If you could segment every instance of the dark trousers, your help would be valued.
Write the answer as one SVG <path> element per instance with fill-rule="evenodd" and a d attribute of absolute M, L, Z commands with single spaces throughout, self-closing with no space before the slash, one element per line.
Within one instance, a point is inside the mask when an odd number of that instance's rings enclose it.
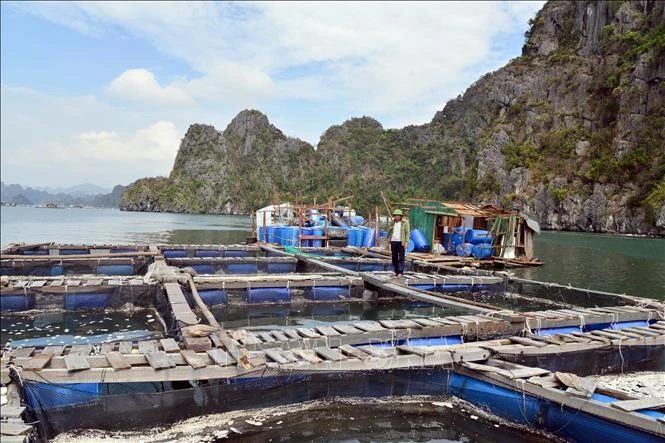
<path fill-rule="evenodd" d="M 405 257 L 405 249 L 401 241 L 391 241 L 391 245 L 392 261 L 393 268 L 396 275 L 404 273 Z"/>

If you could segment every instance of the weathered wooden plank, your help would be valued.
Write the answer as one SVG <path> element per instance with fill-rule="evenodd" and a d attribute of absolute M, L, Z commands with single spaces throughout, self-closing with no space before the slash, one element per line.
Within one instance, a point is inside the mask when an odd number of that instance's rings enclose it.
<path fill-rule="evenodd" d="M 330 326 L 318 326 L 317 328 L 316 326 L 316 331 L 325 336 L 340 336 L 341 334 L 334 328 Z"/>
<path fill-rule="evenodd" d="M 657 398 L 641 398 L 643 399 L 628 400 L 624 400 L 611 403 L 611 406 L 627 412 L 632 411 L 636 411 L 648 409 L 659 409 L 665 407 L 665 401 L 661 399 Z"/>
<path fill-rule="evenodd" d="M 322 336 L 313 330 L 314 329 L 308 328 L 297 328 L 298 333 L 300 333 L 303 337 L 310 338 L 318 338 Z"/>
<path fill-rule="evenodd" d="M 53 356 L 60 356 L 64 352 L 65 346 L 61 346 L 57 345 L 59 346 L 48 346 L 44 348 L 41 352 L 41 353 L 45 354 L 47 353 L 52 355 Z"/>
<path fill-rule="evenodd" d="M 334 361 L 340 361 L 345 360 L 349 357 L 347 357 L 341 353 L 337 349 L 322 347 L 313 348 L 315 353 L 327 360 Z"/>
<path fill-rule="evenodd" d="M 292 339 L 298 339 L 296 340 L 302 339 L 302 338 L 295 329 L 285 329 L 281 331 Z"/>
<path fill-rule="evenodd" d="M 9 406 L 3 405 L 0 411 L 0 416 L 4 418 L 20 418 L 20 417 L 26 409 L 26 407 L 20 406 Z"/>
<path fill-rule="evenodd" d="M 69 354 L 77 354 L 88 355 L 91 353 L 92 349 L 92 345 L 88 344 L 82 344 L 78 345 L 73 345 L 70 347 Z"/>
<path fill-rule="evenodd" d="M 393 329 L 419 328 L 421 328 L 421 325 L 413 321 L 406 319 L 402 319 L 398 320 L 380 320 L 379 323 L 386 328 Z"/>
<path fill-rule="evenodd" d="M 353 322 L 353 326 L 366 332 L 376 332 L 385 330 L 385 328 L 375 321 L 360 321 L 356 322 Z"/>
<path fill-rule="evenodd" d="M 8 423 L 3 423 L 1 427 L 1 431 L 2 435 L 15 436 L 19 436 L 27 434 L 32 430 L 32 426 L 28 425 L 18 422 L 6 422 Z M 7 439 L 2 438 L 3 443 Z"/>
<path fill-rule="evenodd" d="M 396 349 L 391 347 L 389 348 L 379 347 L 368 345 L 364 346 L 357 346 L 357 348 L 375 357 L 385 358 L 397 355 L 396 354 Z"/>
<path fill-rule="evenodd" d="M 114 351 L 110 351 L 105 354 L 105 356 L 111 366 L 115 370 L 119 370 L 130 369 L 131 365 L 123 356 L 120 352 Z"/>
<path fill-rule="evenodd" d="M 204 352 L 212 349 L 212 345 L 211 341 L 209 337 L 191 337 L 185 336 L 183 339 L 186 349 L 188 349 L 197 352 Z"/>
<path fill-rule="evenodd" d="M 505 370 L 509 373 L 508 377 L 512 379 L 521 378 L 525 378 L 542 375 L 550 373 L 550 371 L 546 369 L 542 368 L 534 367 L 521 367 L 523 368 L 509 369 Z"/>
<path fill-rule="evenodd" d="M 259 337 L 264 343 L 273 343 L 277 340 L 272 336 L 270 332 L 265 331 L 261 331 L 257 333 Z"/>
<path fill-rule="evenodd" d="M 67 370 L 71 372 L 76 371 L 90 369 L 90 365 L 83 354 L 79 353 L 71 353 L 65 355 L 64 359 Z"/>
<path fill-rule="evenodd" d="M 370 354 L 367 353 L 362 350 L 347 344 L 339 347 L 338 349 L 343 353 L 351 357 L 358 358 L 362 360 L 366 360 L 370 358 Z"/>
<path fill-rule="evenodd" d="M 20 366 L 25 370 L 39 370 L 45 367 L 50 361 L 53 356 L 49 353 L 38 353 L 31 357 L 23 358 L 19 358 L 15 359 L 15 363 Z"/>
<path fill-rule="evenodd" d="M 280 353 L 283 357 L 289 360 L 289 362 L 296 362 L 300 361 L 300 359 L 293 351 L 289 350 L 281 350 Z"/>
<path fill-rule="evenodd" d="M 115 351 L 115 343 L 110 343 L 106 342 L 101 344 L 101 353 L 104 354 L 108 354 L 106 353 L 111 352 Z"/>
<path fill-rule="evenodd" d="M 30 287 L 32 288 L 35 287 L 37 288 L 42 287 L 46 284 L 46 281 L 44 280 L 38 280 L 36 281 L 32 281 L 29 286 Z"/>
<path fill-rule="evenodd" d="M 138 344 L 138 349 L 139 353 L 146 354 L 151 353 L 159 351 L 158 350 L 157 342 L 154 340 L 145 340 L 143 341 L 139 341 Z"/>
<path fill-rule="evenodd" d="M 35 347 L 25 347 L 23 348 L 18 348 L 11 351 L 10 356 L 10 357 L 15 358 L 23 358 L 30 357 L 33 353 L 35 349 Z"/>
<path fill-rule="evenodd" d="M 654 337 L 660 336 L 665 334 L 665 332 L 655 330 L 650 328 L 644 327 L 630 327 L 632 328 L 628 328 L 622 329 L 625 331 L 632 332 L 643 335 Z"/>
<path fill-rule="evenodd" d="M 281 355 L 282 354 L 278 351 L 273 349 L 267 349 L 264 351 L 267 357 L 276 362 L 279 364 L 285 364 L 290 362 L 290 360 Z"/>
<path fill-rule="evenodd" d="M 341 333 L 344 334 L 352 335 L 357 334 L 361 334 L 363 331 L 351 325 L 347 324 L 333 324 L 332 327 Z"/>
<path fill-rule="evenodd" d="M 132 351 L 133 347 L 133 343 L 130 341 L 123 341 L 125 342 L 120 342 L 118 346 L 118 351 L 122 354 L 130 354 Z"/>
<path fill-rule="evenodd" d="M 172 338 L 167 338 L 163 339 L 160 339 L 160 344 L 162 348 L 163 351 L 168 353 L 171 352 L 176 352 L 180 351 L 180 348 L 177 342 Z"/>
<path fill-rule="evenodd" d="M 314 364 L 318 363 L 322 361 L 319 357 L 317 357 L 315 352 L 313 350 L 307 349 L 294 349 L 293 352 L 304 360 L 308 361 L 309 363 Z"/>
<path fill-rule="evenodd" d="M 272 335 L 276 338 L 277 341 L 287 341 L 290 339 L 289 338 L 283 331 L 277 330 L 271 330 Z"/>
<path fill-rule="evenodd" d="M 263 343 L 254 333 L 248 332 L 247 333 L 246 337 L 238 339 L 240 340 L 238 341 L 244 345 L 255 344 L 263 344 Z"/>
<path fill-rule="evenodd" d="M 621 334 L 613 333 L 603 330 L 598 330 L 590 332 L 592 335 L 606 337 L 613 339 L 625 340 L 627 338 L 626 336 Z"/>
<path fill-rule="evenodd" d="M 397 349 L 406 353 L 419 355 L 424 357 L 425 356 L 432 354 L 436 351 L 428 347 L 411 346 L 407 346 L 399 345 L 401 346 L 397 346 Z"/>
<path fill-rule="evenodd" d="M 145 354 L 147 361 L 153 369 L 158 370 L 172 368 L 176 366 L 168 354 L 162 351 L 158 351 Z"/>
<path fill-rule="evenodd" d="M 421 318 L 417 319 L 413 319 L 413 321 L 421 325 L 422 326 L 432 327 L 436 327 L 441 326 L 441 323 L 435 321 L 431 319 L 425 318 Z"/>
<path fill-rule="evenodd" d="M 66 286 L 78 286 L 81 284 L 81 280 L 77 279 L 68 279 L 66 282 Z"/>
<path fill-rule="evenodd" d="M 223 367 L 235 364 L 235 359 L 229 354 L 223 350 L 218 348 L 217 348 L 206 351 L 212 360 L 218 365 Z"/>
<path fill-rule="evenodd" d="M 515 343 L 523 344 L 523 345 L 539 347 L 544 347 L 548 345 L 545 343 L 539 342 L 530 338 L 529 338 L 513 336 L 508 338 Z"/>
<path fill-rule="evenodd" d="M 197 369 L 203 368 L 209 365 L 207 363 L 207 358 L 205 358 L 201 355 L 197 355 L 197 353 L 191 350 L 180 350 L 180 354 L 182 355 L 184 359 L 192 368 Z"/>

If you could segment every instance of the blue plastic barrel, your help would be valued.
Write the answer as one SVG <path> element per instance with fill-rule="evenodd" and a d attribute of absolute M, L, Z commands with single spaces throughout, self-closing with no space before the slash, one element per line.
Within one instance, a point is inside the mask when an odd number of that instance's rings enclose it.
<path fill-rule="evenodd" d="M 380 238 L 387 238 L 388 234 L 388 232 L 384 230 L 380 230 Z"/>
<path fill-rule="evenodd" d="M 364 227 L 358 227 L 359 230 L 357 235 L 356 240 L 355 246 L 359 247 L 363 247 L 363 242 L 365 237 L 365 233 L 367 229 Z"/>
<path fill-rule="evenodd" d="M 462 239 L 461 229 L 459 229 L 454 232 L 453 231 L 451 238 L 451 248 L 454 249 L 463 243 L 463 237 Z"/>
<path fill-rule="evenodd" d="M 364 223 L 365 219 L 361 216 L 355 215 L 357 216 L 353 216 L 353 224 L 357 225 L 361 225 Z"/>
<path fill-rule="evenodd" d="M 487 244 L 477 244 L 472 247 L 472 254 L 474 258 L 479 259 L 486 259 L 492 256 L 492 249 L 491 245 Z"/>
<path fill-rule="evenodd" d="M 313 235 L 318 236 L 324 236 L 325 232 L 325 228 L 317 227 L 313 229 Z M 316 247 L 323 247 L 323 240 L 318 239 L 313 241 L 313 246 Z"/>
<path fill-rule="evenodd" d="M 421 230 L 416 228 L 411 231 L 410 236 L 411 241 L 409 241 L 414 243 L 414 250 L 420 252 L 429 252 L 430 247 L 426 238 L 424 234 Z"/>
<path fill-rule="evenodd" d="M 492 236 L 488 231 L 484 230 L 472 229 L 468 229 L 465 234 L 465 242 L 474 244 L 491 243 L 492 241 Z"/>
<path fill-rule="evenodd" d="M 405 251 L 405 253 L 407 253 L 414 252 L 415 248 L 415 243 L 412 241 L 410 241 Z"/>
<path fill-rule="evenodd" d="M 266 231 L 261 225 L 259 228 L 258 226 L 258 241 L 261 242 L 267 242 L 267 238 Z"/>
<path fill-rule="evenodd" d="M 376 232 L 374 228 L 369 228 L 364 231 L 362 245 L 364 247 L 371 247 L 375 246 L 375 232 Z"/>
<path fill-rule="evenodd" d="M 347 231 L 348 236 L 347 243 L 348 246 L 355 246 L 356 242 L 356 238 L 358 234 L 358 229 L 353 227 L 349 227 Z"/>
<path fill-rule="evenodd" d="M 303 227 L 302 230 L 302 236 L 309 236 L 313 235 L 313 228 Z M 311 247 L 312 245 L 312 241 L 310 240 L 301 240 L 300 246 L 303 247 Z"/>
<path fill-rule="evenodd" d="M 456 247 L 457 256 L 464 257 L 469 257 L 472 253 L 472 249 L 474 245 L 469 243 L 465 243 L 461 244 Z"/>
<path fill-rule="evenodd" d="M 267 233 L 267 242 L 270 243 L 275 243 L 276 234 L 278 227 L 275 225 L 271 225 L 266 227 Z"/>

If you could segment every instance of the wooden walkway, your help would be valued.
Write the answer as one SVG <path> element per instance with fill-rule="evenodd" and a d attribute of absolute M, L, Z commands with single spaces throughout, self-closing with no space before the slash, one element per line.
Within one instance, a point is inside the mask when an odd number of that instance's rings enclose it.
<path fill-rule="evenodd" d="M 245 375 L 266 367 L 297 372 L 352 371 L 438 366 L 464 361 L 483 361 L 493 355 L 502 358 L 518 355 L 544 356 L 598 349 L 615 349 L 636 346 L 665 346 L 665 321 L 659 321 L 646 328 L 639 327 L 621 330 L 607 329 L 585 333 L 562 334 L 549 337 L 529 336 L 509 336 L 503 339 L 453 345 L 419 346 L 414 345 L 372 346 L 372 344 L 429 336 L 453 335 L 483 328 L 494 328 L 496 320 L 483 317 L 428 318 L 409 320 L 360 321 L 312 328 L 288 328 L 257 332 L 231 330 L 227 333 L 241 349 L 249 349 L 249 368 L 242 368 L 216 339 L 216 334 L 205 338 L 209 344 L 205 349 L 189 349 L 171 339 L 108 343 L 97 346 L 86 345 L 15 348 L 2 357 L 2 382 L 7 383 L 8 371 L 5 366 L 11 362 L 22 369 L 22 377 L 29 380 L 63 383 L 160 381 L 231 378 Z"/>

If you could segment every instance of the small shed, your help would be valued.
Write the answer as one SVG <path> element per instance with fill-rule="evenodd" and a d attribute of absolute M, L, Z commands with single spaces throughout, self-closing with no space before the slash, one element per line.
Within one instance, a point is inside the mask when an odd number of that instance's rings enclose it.
<path fill-rule="evenodd" d="M 484 205 L 480 206 L 463 202 L 415 201 L 411 200 L 400 205 L 409 208 L 409 219 L 412 229 L 419 228 L 424 234 L 430 245 L 441 244 L 446 250 L 450 250 L 451 235 L 447 235 L 461 227 L 462 239 L 466 231 L 470 229 L 489 231 L 493 238 L 492 242 L 493 256 L 497 257 L 514 258 L 524 257 L 530 260 L 533 258 L 533 232 L 539 232 L 538 222 L 526 218 L 516 211 L 507 210 L 495 205 Z"/>

